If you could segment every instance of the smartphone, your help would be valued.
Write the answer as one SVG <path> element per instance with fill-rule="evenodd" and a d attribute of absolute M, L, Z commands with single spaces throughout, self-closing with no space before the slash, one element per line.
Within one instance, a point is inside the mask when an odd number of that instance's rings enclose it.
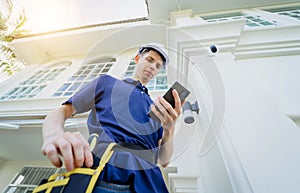
<path fill-rule="evenodd" d="M 175 100 L 173 96 L 172 91 L 174 88 L 178 93 L 179 97 L 181 101 L 181 102 L 188 97 L 191 92 L 178 82 L 176 81 L 169 89 L 164 95 L 163 97 L 166 101 L 170 103 L 173 108 L 175 108 Z M 160 121 L 160 120 L 151 110 L 148 114 L 148 116 L 152 118 L 153 120 L 161 122 Z M 158 111 L 159 112 L 161 113 L 159 109 L 155 106 Z"/>

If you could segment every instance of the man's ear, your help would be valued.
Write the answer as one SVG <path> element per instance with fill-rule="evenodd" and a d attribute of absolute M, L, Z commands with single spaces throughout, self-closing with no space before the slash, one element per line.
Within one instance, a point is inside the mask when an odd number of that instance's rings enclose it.
<path fill-rule="evenodd" d="M 136 64 L 138 64 L 138 60 L 140 59 L 140 55 L 136 55 L 134 59 Z"/>

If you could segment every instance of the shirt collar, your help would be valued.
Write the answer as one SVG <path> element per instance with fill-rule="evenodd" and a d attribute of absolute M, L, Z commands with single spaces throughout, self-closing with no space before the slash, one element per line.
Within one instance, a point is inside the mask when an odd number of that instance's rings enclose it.
<path fill-rule="evenodd" d="M 134 86 L 139 88 L 145 92 L 146 94 L 150 96 L 148 92 L 148 91 L 147 87 L 143 86 L 139 80 L 135 80 L 131 78 L 127 78 L 123 80 L 125 82 L 129 84 L 135 85 Z"/>

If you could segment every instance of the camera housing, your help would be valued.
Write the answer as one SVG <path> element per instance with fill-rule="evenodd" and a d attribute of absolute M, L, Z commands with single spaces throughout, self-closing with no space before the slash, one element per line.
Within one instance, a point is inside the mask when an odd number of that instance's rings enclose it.
<path fill-rule="evenodd" d="M 218 46 L 214 44 L 210 45 L 210 46 L 208 50 L 210 56 L 211 55 L 212 56 L 217 54 L 219 50 Z"/>
<path fill-rule="evenodd" d="M 183 112 L 184 122 L 187 124 L 192 124 L 195 120 L 193 113 L 193 111 L 197 113 L 195 114 L 199 114 L 199 112 L 200 108 L 199 110 L 198 100 L 197 102 L 196 100 L 194 104 L 192 104 L 188 101 L 187 100 L 185 104 L 182 108 Z"/>
<path fill-rule="evenodd" d="M 189 109 L 188 109 L 183 112 L 184 122 L 187 124 L 192 124 L 195 120 L 195 119 L 191 110 Z"/>

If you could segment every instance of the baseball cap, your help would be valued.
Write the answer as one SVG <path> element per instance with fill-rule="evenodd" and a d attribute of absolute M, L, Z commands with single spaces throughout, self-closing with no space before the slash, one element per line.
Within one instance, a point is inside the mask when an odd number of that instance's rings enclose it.
<path fill-rule="evenodd" d="M 159 53 L 162 58 L 164 63 L 164 67 L 166 67 L 168 65 L 169 61 L 169 59 L 166 48 L 161 44 L 157 43 L 150 43 L 148 44 L 147 44 L 140 46 L 138 53 L 139 54 L 140 54 L 144 51 L 142 50 L 148 49 L 152 49 Z"/>

